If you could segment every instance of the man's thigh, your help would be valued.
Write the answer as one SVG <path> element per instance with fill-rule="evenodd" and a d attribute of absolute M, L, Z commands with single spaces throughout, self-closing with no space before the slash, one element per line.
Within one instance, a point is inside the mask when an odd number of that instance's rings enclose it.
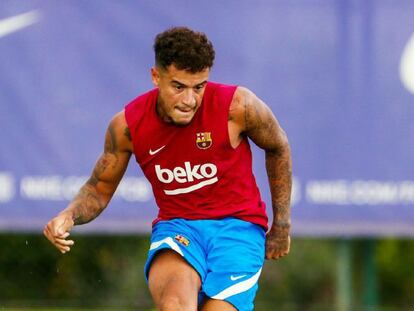
<path fill-rule="evenodd" d="M 202 281 L 204 280 L 206 271 L 205 258 L 206 256 L 202 246 L 199 241 L 197 233 L 189 226 L 187 221 L 180 219 L 175 219 L 168 221 L 163 221 L 156 224 L 153 229 L 151 237 L 151 243 L 144 269 L 145 276 L 148 280 L 148 275 L 149 269 L 153 262 L 154 257 L 161 251 L 166 249 L 174 252 L 197 271 Z"/>
<path fill-rule="evenodd" d="M 198 302 L 203 302 L 201 310 L 234 310 L 233 306 L 239 310 L 252 310 L 255 296 L 258 287 L 257 283 L 264 260 L 264 246 L 265 234 L 264 230 L 256 225 L 235 219 L 192 221 L 186 221 L 178 219 L 158 223 L 153 229 L 150 249 L 145 267 L 145 274 L 148 279 L 151 270 L 150 289 L 156 303 L 160 300 L 166 289 L 171 296 L 190 293 L 195 300 L 192 290 L 194 283 L 187 284 L 188 280 L 194 280 L 194 275 L 198 275 L 197 284 L 202 283 Z M 187 285 L 179 286 L 169 286 L 171 280 L 177 280 Z M 168 256 L 159 252 L 168 252 Z"/>
<path fill-rule="evenodd" d="M 202 291 L 207 297 L 213 299 L 209 304 L 215 304 L 215 300 L 222 300 L 234 306 L 237 310 L 248 311 L 253 310 L 254 306 L 254 301 L 258 287 L 258 280 L 261 273 L 265 254 L 265 233 L 262 227 L 237 219 L 224 219 L 220 225 L 220 231 L 212 235 L 208 246 L 207 263 L 209 270 L 203 282 Z"/>
<path fill-rule="evenodd" d="M 159 307 L 163 307 L 169 304 L 175 304 L 180 306 L 187 310 L 197 310 L 198 300 L 198 295 L 201 285 L 201 281 L 197 272 L 178 254 L 172 250 L 165 249 L 158 252 L 153 259 L 149 269 L 148 278 L 149 289 L 153 298 L 155 304 Z"/>
<path fill-rule="evenodd" d="M 205 275 L 205 255 L 199 241 L 196 233 L 187 223 L 187 221 L 180 219 L 176 219 L 168 221 L 163 221 L 156 224 L 153 228 L 150 248 L 144 270 L 149 286 L 151 294 L 157 306 L 165 302 L 165 299 L 174 300 L 178 303 L 185 302 L 191 302 L 191 306 L 190 310 L 196 310 L 198 294 L 201 287 L 201 283 Z"/>

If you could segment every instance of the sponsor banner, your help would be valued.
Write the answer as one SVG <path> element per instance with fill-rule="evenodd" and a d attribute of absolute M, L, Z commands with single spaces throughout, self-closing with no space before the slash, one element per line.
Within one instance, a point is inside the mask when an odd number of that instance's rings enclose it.
<path fill-rule="evenodd" d="M 154 60 L 152 48 L 154 35 L 172 25 L 187 25 L 208 35 L 216 48 L 216 61 L 210 77 L 212 81 L 247 86 L 268 104 L 287 133 L 291 144 L 295 175 L 292 202 L 293 233 L 299 235 L 342 236 L 368 236 L 385 235 L 414 236 L 414 121 L 414 1 L 307 1 L 219 1 L 199 2 L 183 5 L 167 1 L 73 1 L 67 2 L 2 0 L 0 6 L 0 128 L 2 140 L 0 147 L 0 230 L 41 230 L 46 222 L 64 208 L 87 178 L 103 148 L 105 131 L 112 116 L 139 94 L 152 88 L 150 69 Z M 132 158 L 126 176 L 109 206 L 100 217 L 89 224 L 75 229 L 83 231 L 148 232 L 157 210 L 150 186 Z M 158 167 L 156 173 L 170 195 L 182 195 L 219 181 L 220 174 L 212 163 L 185 163 L 180 168 Z M 271 215 L 271 208 L 263 152 L 252 144 L 256 179 Z M 214 137 L 200 129 L 192 141 L 202 150 L 214 146 Z M 148 152 L 155 154 L 165 147 L 161 145 Z M 194 188 L 185 187 L 184 182 L 192 180 Z M 171 186 L 182 181 L 183 187 Z"/>

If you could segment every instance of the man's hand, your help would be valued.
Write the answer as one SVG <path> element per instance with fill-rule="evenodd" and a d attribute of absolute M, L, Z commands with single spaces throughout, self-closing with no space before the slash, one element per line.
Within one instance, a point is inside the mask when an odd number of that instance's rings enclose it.
<path fill-rule="evenodd" d="M 272 226 L 272 228 L 267 232 L 266 237 L 266 256 L 265 254 L 266 259 L 277 259 L 287 255 L 290 250 L 290 235 L 286 231 L 286 229 L 282 229 Z"/>
<path fill-rule="evenodd" d="M 67 240 L 70 231 L 75 224 L 79 225 L 87 223 L 91 221 L 95 218 L 105 209 L 113 195 L 128 165 L 132 152 L 132 143 L 130 133 L 125 118 L 124 110 L 114 116 L 110 123 L 106 132 L 105 139 L 104 150 L 96 163 L 91 176 L 65 210 L 47 224 L 44 229 L 44 234 L 51 243 L 63 253 L 70 251 L 70 247 L 75 244 L 73 240 Z"/>
<path fill-rule="evenodd" d="M 69 231 L 71 230 L 74 225 L 74 221 L 72 220 L 71 216 L 65 213 L 61 213 L 56 217 L 51 220 L 45 227 L 43 233 L 52 244 L 63 254 L 70 251 L 70 246 L 74 245 L 74 240 L 67 240 L 68 236 L 70 235 Z"/>

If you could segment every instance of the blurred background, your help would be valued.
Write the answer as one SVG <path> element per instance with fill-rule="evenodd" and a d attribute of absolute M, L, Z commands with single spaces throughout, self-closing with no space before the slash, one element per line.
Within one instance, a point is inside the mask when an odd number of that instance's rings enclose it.
<path fill-rule="evenodd" d="M 150 71 L 154 59 L 152 46 L 155 35 L 169 27 L 184 25 L 206 33 L 216 48 L 216 61 L 210 77 L 212 81 L 247 86 L 270 106 L 288 135 L 291 144 L 294 167 L 294 189 L 292 197 L 293 242 L 290 256 L 265 264 L 255 310 L 366 310 L 375 311 L 414 310 L 414 121 L 414 2 L 409 0 L 306 0 L 284 1 L 257 0 L 197 1 L 126 1 L 75 0 L 71 1 L 0 0 L 0 310 L 154 310 L 143 276 L 143 267 L 149 243 L 150 224 L 157 212 L 150 188 L 133 158 L 126 175 L 110 205 L 97 220 L 72 230 L 76 244 L 68 255 L 60 255 L 40 233 L 47 221 L 65 207 L 89 175 L 103 147 L 104 134 L 111 117 L 139 94 L 151 88 Z M 262 152 L 253 146 L 255 174 L 264 199 L 271 206 Z"/>

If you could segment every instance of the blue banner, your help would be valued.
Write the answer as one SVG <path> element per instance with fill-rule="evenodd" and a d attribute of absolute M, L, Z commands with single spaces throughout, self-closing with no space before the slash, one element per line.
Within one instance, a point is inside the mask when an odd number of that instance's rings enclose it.
<path fill-rule="evenodd" d="M 25 1 L 3 0 L 0 4 L 0 128 L 2 140 L 0 147 L 0 230 L 40 231 L 49 219 L 65 207 L 89 175 L 103 147 L 105 130 L 111 117 L 139 94 L 151 88 L 150 69 L 154 61 L 152 46 L 155 35 L 171 26 L 184 25 L 205 32 L 216 47 L 216 62 L 211 74 L 211 81 L 247 86 L 268 104 L 289 136 L 294 164 L 294 192 L 292 196 L 293 233 L 297 235 L 326 236 L 414 236 L 414 32 L 414 1 L 358 0 L 240 1 L 69 1 Z M 80 231 L 148 232 L 157 211 L 150 186 L 132 157 L 126 175 L 110 205 L 97 220 L 76 229 Z M 254 147 L 254 170 L 264 199 L 271 210 L 263 152 Z"/>

